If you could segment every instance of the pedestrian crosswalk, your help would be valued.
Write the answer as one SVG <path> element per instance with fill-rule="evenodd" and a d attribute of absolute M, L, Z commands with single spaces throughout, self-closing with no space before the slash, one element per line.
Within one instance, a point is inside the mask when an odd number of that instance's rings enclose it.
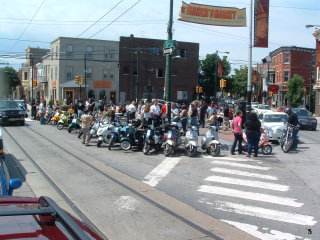
<path fill-rule="evenodd" d="M 261 239 L 269 240 L 278 239 L 276 240 L 287 239 L 291 240 L 298 239 L 309 239 L 302 236 L 298 236 L 297 233 L 287 233 L 279 230 L 282 229 L 272 229 L 272 227 L 277 226 L 276 223 L 297 225 L 307 227 L 314 226 L 317 222 L 314 217 L 303 213 L 301 209 L 305 204 L 298 199 L 289 197 L 292 189 L 290 186 L 278 183 L 279 177 L 275 176 L 272 167 L 268 166 L 264 166 L 263 162 L 256 159 L 250 159 L 234 157 L 218 157 L 204 156 L 210 160 L 210 165 L 214 166 L 210 169 L 212 175 L 204 177 L 205 184 L 198 186 L 197 190 L 202 196 L 197 202 L 207 205 L 211 209 L 223 212 L 228 213 L 229 219 L 220 219 L 243 230 Z M 258 223 L 264 220 L 264 225 L 262 228 Z M 271 227 L 265 225 L 267 220 Z M 254 217 L 257 221 L 253 221 Z M 287 230 L 292 228 L 288 227 Z"/>

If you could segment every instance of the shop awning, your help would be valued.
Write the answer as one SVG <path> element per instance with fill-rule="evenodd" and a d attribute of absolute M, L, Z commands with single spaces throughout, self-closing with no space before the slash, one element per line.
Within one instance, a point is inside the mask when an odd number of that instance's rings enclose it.
<path fill-rule="evenodd" d="M 70 87 L 75 88 L 80 86 L 84 87 L 84 85 L 82 85 L 76 84 L 74 80 L 69 80 L 67 81 L 62 83 L 61 86 L 64 87 Z"/>

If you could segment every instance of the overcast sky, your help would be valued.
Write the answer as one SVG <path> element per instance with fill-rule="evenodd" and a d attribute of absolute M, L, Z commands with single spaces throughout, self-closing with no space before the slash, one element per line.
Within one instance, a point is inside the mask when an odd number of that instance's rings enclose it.
<path fill-rule="evenodd" d="M 77 37 L 118 41 L 120 36 L 128 36 L 133 33 L 136 37 L 167 39 L 167 25 L 169 14 L 169 6 L 170 0 L 59 0 L 13 0 L 7 1 L 1 0 L 0 31 L 0 63 L 8 62 L 17 70 L 22 60 L 17 60 L 17 56 L 24 56 L 25 49 L 29 46 L 33 47 L 50 48 L 50 42 L 59 37 Z M 320 25 L 320 0 L 270 0 L 269 33 L 269 48 L 253 48 L 253 63 L 259 62 L 272 51 L 282 46 L 293 46 L 315 48 L 315 40 L 312 34 L 315 28 L 306 29 L 306 24 Z M 200 44 L 200 59 L 205 58 L 206 54 L 213 53 L 217 50 L 223 52 L 231 52 L 228 56 L 233 68 L 237 68 L 241 65 L 246 65 L 248 61 L 249 27 L 225 27 L 202 25 L 177 21 L 181 1 L 174 0 L 173 19 L 173 39 L 180 41 L 196 42 Z M 195 0 L 191 2 L 208 5 L 247 8 L 247 25 L 249 25 L 250 17 L 249 11 L 250 7 L 250 0 Z M 7 54 L 13 54 L 15 59 L 2 58 Z M 95 25 L 85 32 L 93 23 Z M 185 0 L 186 4 L 192 1 Z M 94 23 L 102 17 L 98 23 Z M 220 52 L 221 56 L 226 55 Z"/>

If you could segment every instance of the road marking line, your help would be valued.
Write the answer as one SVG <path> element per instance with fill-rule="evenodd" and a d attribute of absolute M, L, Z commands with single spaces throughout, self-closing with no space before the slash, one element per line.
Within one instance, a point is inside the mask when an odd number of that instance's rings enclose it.
<path fill-rule="evenodd" d="M 272 168 L 268 167 L 263 167 L 250 165 L 246 164 L 239 163 L 227 162 L 221 161 L 217 160 L 219 161 L 212 161 L 211 163 L 213 164 L 224 165 L 237 167 L 253 169 L 262 170 L 268 170 Z"/>
<path fill-rule="evenodd" d="M 215 160 L 213 159 L 224 160 L 230 161 L 243 162 L 249 162 L 262 163 L 261 161 L 253 160 L 249 158 L 238 158 L 234 157 L 236 158 L 228 157 L 219 157 L 207 156 L 202 157 L 205 158 L 211 159 Z"/>
<path fill-rule="evenodd" d="M 289 190 L 289 186 L 285 185 L 270 183 L 258 181 L 248 180 L 241 179 L 237 178 L 233 178 L 218 176 L 210 176 L 203 180 L 207 181 L 223 183 L 246 186 L 260 188 L 273 190 L 278 191 L 287 191 Z"/>
<path fill-rule="evenodd" d="M 281 211 L 252 206 L 229 202 L 223 201 L 215 201 L 211 202 L 207 199 L 202 199 L 198 202 L 204 203 L 210 205 L 214 208 L 222 211 L 229 212 L 251 216 L 263 218 L 276 221 L 291 223 L 295 224 L 312 226 L 317 223 L 312 216 L 298 214 Z"/>
<path fill-rule="evenodd" d="M 171 158 L 166 158 L 155 168 L 144 178 L 145 180 L 141 181 L 143 182 L 153 187 L 154 187 L 177 165 L 181 159 L 182 158 L 175 158 L 169 157 Z"/>
<path fill-rule="evenodd" d="M 247 199 L 256 201 L 267 202 L 276 204 L 289 206 L 296 207 L 300 207 L 304 204 L 302 203 L 296 202 L 297 199 L 288 198 L 271 195 L 267 194 L 263 194 L 254 192 L 244 191 L 228 188 L 219 187 L 206 185 L 203 185 L 199 187 L 197 191 L 214 194 L 239 198 Z"/>
<path fill-rule="evenodd" d="M 290 233 L 286 233 L 276 230 L 272 230 L 272 229 L 268 232 L 270 233 L 263 233 L 257 230 L 260 228 L 258 226 L 242 223 L 237 222 L 233 221 L 225 220 L 221 219 L 221 221 L 223 221 L 229 224 L 234 226 L 239 229 L 248 233 L 262 240 L 281 240 L 279 239 L 286 240 L 298 240 L 296 239 L 312 240 L 303 237 L 294 235 Z M 270 229 L 263 229 L 265 230 L 269 230 Z"/>
<path fill-rule="evenodd" d="M 246 171 L 233 170 L 224 168 L 220 168 L 216 167 L 217 168 L 211 168 L 210 170 L 214 172 L 224 173 L 229 174 L 243 176 L 259 178 L 263 179 L 274 180 L 278 180 L 278 178 L 274 176 L 261 174 L 248 172 Z"/>
<path fill-rule="evenodd" d="M 139 201 L 130 196 L 122 196 L 114 203 L 118 206 L 118 210 L 124 209 L 132 211 L 134 211 L 138 206 L 140 204 Z"/>

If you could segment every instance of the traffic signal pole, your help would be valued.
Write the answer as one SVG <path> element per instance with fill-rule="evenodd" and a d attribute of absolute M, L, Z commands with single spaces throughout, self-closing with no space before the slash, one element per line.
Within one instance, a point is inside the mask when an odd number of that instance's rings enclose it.
<path fill-rule="evenodd" d="M 172 91 L 171 87 L 172 69 L 172 55 L 170 54 L 171 55 L 166 55 L 166 68 L 165 77 L 166 85 L 165 83 L 167 94 L 167 114 L 169 125 L 171 122 L 171 111 Z M 172 32 L 173 12 L 173 0 L 170 0 L 169 20 L 167 31 L 168 35 L 168 40 L 172 40 Z"/>
<path fill-rule="evenodd" d="M 252 29 L 253 13 L 252 15 L 253 9 L 253 0 L 251 0 L 250 3 L 250 14 L 249 33 L 249 62 L 248 67 L 247 86 L 247 102 L 246 111 L 248 114 L 251 110 L 251 106 L 252 88 Z"/>

